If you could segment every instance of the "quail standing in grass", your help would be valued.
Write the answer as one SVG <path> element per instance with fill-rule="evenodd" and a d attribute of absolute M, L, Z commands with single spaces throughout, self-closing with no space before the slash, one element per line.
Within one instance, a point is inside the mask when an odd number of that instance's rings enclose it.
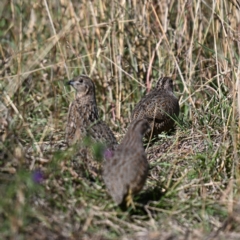
<path fill-rule="evenodd" d="M 70 146 L 71 145 L 82 139 L 87 136 L 91 137 L 93 141 L 98 142 L 105 143 L 109 148 L 113 148 L 117 143 L 116 139 L 114 135 L 110 129 L 99 117 L 98 112 L 95 95 L 95 87 L 93 81 L 88 77 L 84 75 L 79 75 L 81 76 L 76 77 L 67 83 L 70 85 L 76 90 L 76 97 L 74 101 L 70 104 L 69 109 L 67 121 L 66 132 L 66 140 Z"/>
<path fill-rule="evenodd" d="M 113 156 L 108 159 L 105 159 L 102 168 L 102 173 L 105 184 L 108 192 L 117 204 L 126 204 L 127 207 L 131 205 L 134 209 L 134 204 L 132 199 L 132 195 L 137 194 L 143 187 L 147 177 L 148 171 L 148 163 L 147 159 L 143 145 L 142 138 L 144 134 L 150 127 L 148 121 L 144 119 L 139 119 L 133 121 L 130 125 L 127 132 L 122 141 L 115 151 L 113 152 Z"/>
<path fill-rule="evenodd" d="M 116 139 L 114 135 L 110 129 L 99 117 L 98 112 L 95 95 L 95 86 L 92 80 L 88 77 L 84 75 L 77 76 L 67 83 L 70 85 L 76 90 L 76 96 L 74 101 L 70 104 L 68 114 L 66 129 L 66 140 L 69 146 L 73 145 L 78 142 L 82 142 L 86 137 L 90 138 L 90 143 L 101 143 L 105 145 L 106 149 L 113 150 L 117 145 Z"/>
<path fill-rule="evenodd" d="M 132 116 L 132 120 L 146 118 L 151 126 L 151 130 L 146 134 L 149 135 L 156 136 L 164 131 L 168 131 L 172 129 L 174 125 L 174 118 L 179 115 L 179 105 L 178 98 L 174 95 L 173 90 L 173 82 L 171 78 L 167 77 L 163 77 L 158 80 L 156 87 L 152 90 L 138 102 L 133 111 Z"/>

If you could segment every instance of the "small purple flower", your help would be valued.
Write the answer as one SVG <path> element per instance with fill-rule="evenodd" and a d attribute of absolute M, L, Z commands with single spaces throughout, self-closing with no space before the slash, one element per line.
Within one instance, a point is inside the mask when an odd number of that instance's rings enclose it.
<path fill-rule="evenodd" d="M 39 170 L 35 170 L 32 174 L 32 178 L 33 182 L 37 183 L 38 184 L 42 183 L 42 182 L 44 179 L 43 172 L 42 171 L 38 169 Z"/>
<path fill-rule="evenodd" d="M 106 149 L 104 152 L 104 157 L 105 159 L 109 159 L 113 157 L 113 151 L 109 149 Z"/>

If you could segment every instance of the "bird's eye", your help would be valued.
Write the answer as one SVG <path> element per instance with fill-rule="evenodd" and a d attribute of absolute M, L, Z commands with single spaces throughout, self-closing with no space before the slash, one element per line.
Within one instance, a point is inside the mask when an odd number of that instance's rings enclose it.
<path fill-rule="evenodd" d="M 81 79 L 80 78 L 79 83 L 83 83 L 83 79 Z"/>

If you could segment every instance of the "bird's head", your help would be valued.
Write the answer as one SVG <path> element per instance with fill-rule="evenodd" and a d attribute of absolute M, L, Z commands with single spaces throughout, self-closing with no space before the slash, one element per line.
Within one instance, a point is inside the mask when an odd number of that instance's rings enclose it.
<path fill-rule="evenodd" d="M 68 80 L 68 85 L 71 85 L 76 91 L 77 97 L 82 97 L 88 95 L 94 95 L 95 89 L 93 81 L 88 77 L 84 75 L 79 75 L 81 76 L 76 77 L 69 81 Z"/>
<path fill-rule="evenodd" d="M 150 126 L 147 120 L 145 119 L 136 119 L 138 120 L 133 120 L 131 124 L 130 125 L 129 130 L 131 130 L 131 131 L 136 133 L 140 133 L 142 137 L 149 129 L 150 131 Z"/>
<path fill-rule="evenodd" d="M 167 90 L 173 92 L 173 80 L 169 77 L 163 77 L 159 79 L 157 83 L 156 88 L 160 90 L 161 89 Z"/>

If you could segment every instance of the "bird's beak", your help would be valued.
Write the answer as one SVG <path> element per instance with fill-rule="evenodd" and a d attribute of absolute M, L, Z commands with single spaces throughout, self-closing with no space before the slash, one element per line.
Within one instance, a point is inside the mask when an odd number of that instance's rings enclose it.
<path fill-rule="evenodd" d="M 73 86 L 74 81 L 72 80 L 71 80 L 67 82 L 67 85 L 69 85 Z"/>

